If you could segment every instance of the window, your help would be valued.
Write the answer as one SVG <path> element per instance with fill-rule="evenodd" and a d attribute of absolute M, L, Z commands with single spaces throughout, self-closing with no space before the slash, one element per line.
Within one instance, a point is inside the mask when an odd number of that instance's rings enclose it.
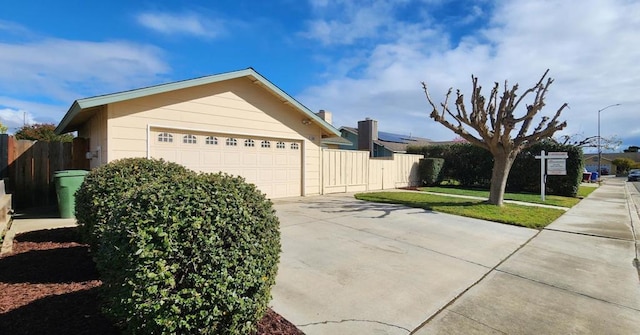
<path fill-rule="evenodd" d="M 217 145 L 218 143 L 218 139 L 216 137 L 208 136 L 207 138 L 206 136 L 205 143 L 208 145 Z"/>
<path fill-rule="evenodd" d="M 281 142 L 277 142 L 276 147 L 279 149 L 284 149 L 285 147 L 285 143 L 280 141 Z"/>
<path fill-rule="evenodd" d="M 183 136 L 183 143 L 190 144 L 196 144 L 197 142 L 196 136 L 189 134 Z"/>
<path fill-rule="evenodd" d="M 270 145 L 270 141 L 263 140 L 261 143 L 261 147 L 264 148 L 268 148 L 272 147 Z"/>
<path fill-rule="evenodd" d="M 297 143 L 291 143 L 290 149 L 291 148 L 293 150 L 298 150 L 299 148 L 299 144 Z"/>
<path fill-rule="evenodd" d="M 234 138 L 227 138 L 226 141 L 226 145 L 229 146 L 237 146 L 237 140 Z"/>
<path fill-rule="evenodd" d="M 171 143 L 173 142 L 173 138 L 172 134 L 165 132 L 158 134 L 158 142 L 162 142 Z"/>
<path fill-rule="evenodd" d="M 244 146 L 247 147 L 254 147 L 255 145 L 255 144 L 254 140 L 250 139 L 248 139 L 244 141 Z"/>

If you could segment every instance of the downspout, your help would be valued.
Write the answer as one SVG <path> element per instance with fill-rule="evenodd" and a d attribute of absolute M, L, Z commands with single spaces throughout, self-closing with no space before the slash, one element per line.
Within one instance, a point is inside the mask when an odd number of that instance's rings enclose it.
<path fill-rule="evenodd" d="M 306 196 L 306 148 L 306 139 L 304 139 L 301 144 L 302 146 L 302 162 L 301 166 L 302 170 L 301 172 L 302 180 L 301 179 L 302 193 L 301 191 L 302 196 Z"/>
<path fill-rule="evenodd" d="M 324 195 L 324 162 L 323 164 L 324 158 L 324 154 L 325 148 L 320 147 L 320 165 L 319 172 L 320 188 L 319 193 L 320 191 L 320 195 Z"/>
<path fill-rule="evenodd" d="M 149 159 L 150 159 L 150 124 L 147 124 L 146 135 L 146 158 Z"/>

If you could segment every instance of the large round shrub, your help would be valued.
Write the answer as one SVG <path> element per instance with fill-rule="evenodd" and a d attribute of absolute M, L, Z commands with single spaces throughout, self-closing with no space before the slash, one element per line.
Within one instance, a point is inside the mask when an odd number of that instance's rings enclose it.
<path fill-rule="evenodd" d="M 96 264 L 101 274 L 108 313 L 121 323 L 126 333 L 145 334 L 250 334 L 266 310 L 270 297 L 270 289 L 274 285 L 280 250 L 279 223 L 270 201 L 251 184 L 246 183 L 242 178 L 221 174 L 187 175 L 173 175 L 170 182 L 150 182 L 129 193 L 107 222 L 96 258 Z"/>
<path fill-rule="evenodd" d="M 95 248 L 104 227 L 105 222 L 109 219 L 113 211 L 123 200 L 126 193 L 134 190 L 138 187 L 153 182 L 161 183 L 177 174 L 195 173 L 178 164 L 155 159 L 139 158 L 126 158 L 111 162 L 93 170 L 86 176 L 81 186 L 75 195 L 75 215 L 84 241 Z"/>

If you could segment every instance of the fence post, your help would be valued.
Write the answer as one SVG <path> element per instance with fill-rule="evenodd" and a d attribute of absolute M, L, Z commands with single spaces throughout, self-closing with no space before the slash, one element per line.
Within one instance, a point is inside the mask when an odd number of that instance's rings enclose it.
<path fill-rule="evenodd" d="M 89 139 L 78 137 L 73 139 L 71 147 L 71 163 L 72 169 L 90 170 L 90 160 L 86 159 L 86 154 L 89 150 Z"/>

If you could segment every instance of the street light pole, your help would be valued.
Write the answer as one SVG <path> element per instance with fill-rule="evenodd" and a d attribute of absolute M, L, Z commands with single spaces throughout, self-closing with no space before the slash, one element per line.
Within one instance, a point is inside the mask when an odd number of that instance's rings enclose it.
<path fill-rule="evenodd" d="M 598 142 L 597 140 L 598 158 L 598 167 L 597 171 L 599 179 L 601 175 L 601 146 L 600 125 L 600 113 L 605 110 L 611 107 L 617 106 L 621 106 L 620 105 L 619 103 L 616 104 L 609 105 L 599 110 L 598 111 L 598 132 L 597 136 Z"/>

